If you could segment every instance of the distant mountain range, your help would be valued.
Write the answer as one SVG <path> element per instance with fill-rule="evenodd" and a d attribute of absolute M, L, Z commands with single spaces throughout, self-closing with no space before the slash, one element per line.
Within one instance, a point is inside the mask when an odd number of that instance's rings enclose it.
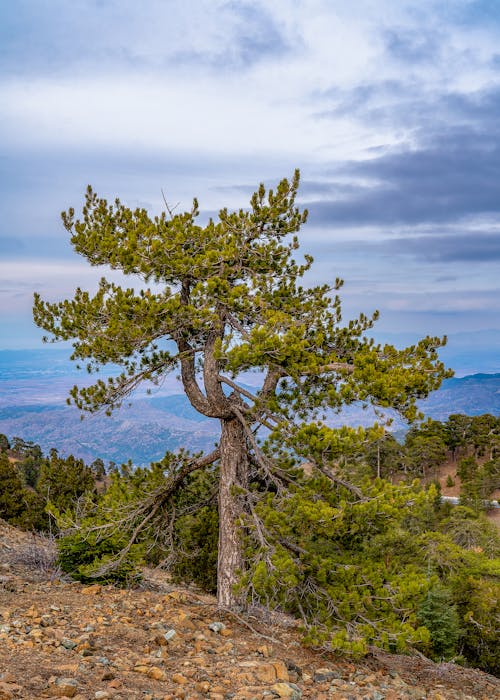
<path fill-rule="evenodd" d="M 88 376 L 78 371 L 68 360 L 69 351 L 64 350 L 17 351 L 0 351 L 0 432 L 10 437 L 17 436 L 39 443 L 45 453 L 53 446 L 62 454 L 73 454 L 89 461 L 99 457 L 106 462 L 110 460 L 120 463 L 131 459 L 134 464 L 140 465 L 161 459 L 166 450 L 175 450 L 185 446 L 193 451 L 211 449 L 218 438 L 218 422 L 203 417 L 191 407 L 174 377 L 170 379 L 150 397 L 143 392 L 133 399 L 130 406 L 124 406 L 109 418 L 103 414 L 87 415 L 81 420 L 79 411 L 65 403 L 70 388 L 75 384 L 89 383 Z M 427 415 L 443 421 L 452 413 L 475 415 L 486 413 L 500 415 L 500 374 L 476 374 L 445 381 L 441 389 L 420 405 Z M 376 419 L 372 411 L 357 405 L 346 408 L 340 415 L 330 415 L 328 422 L 332 425 L 370 425 Z M 393 429 L 402 429 L 403 423 L 395 418 Z"/>

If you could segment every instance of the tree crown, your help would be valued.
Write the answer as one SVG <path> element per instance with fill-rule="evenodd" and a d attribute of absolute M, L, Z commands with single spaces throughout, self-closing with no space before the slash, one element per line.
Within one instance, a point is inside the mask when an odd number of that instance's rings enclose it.
<path fill-rule="evenodd" d="M 404 350 L 378 345 L 364 335 L 378 315 L 362 316 L 342 326 L 341 302 L 337 293 L 343 282 L 337 279 L 333 285 L 302 286 L 301 279 L 313 262 L 307 254 L 301 264 L 294 257 L 299 245 L 297 233 L 308 217 L 295 204 L 300 174 L 296 171 L 291 181 L 283 179 L 274 191 L 261 185 L 251 198 L 249 209 L 232 212 L 222 208 L 217 221 L 210 219 L 205 227 L 197 225 L 198 205 L 195 199 L 192 210 L 178 215 L 170 210 L 152 218 L 143 208 L 132 210 L 117 200 L 111 205 L 88 188 L 81 219 L 76 219 L 73 208 L 61 215 L 75 249 L 93 265 L 107 265 L 154 285 L 137 291 L 102 280 L 94 297 L 78 288 L 73 299 L 55 303 L 46 302 L 35 294 L 34 319 L 56 339 L 73 340 L 73 359 L 87 361 L 90 373 L 111 362 L 123 367 L 122 375 L 70 392 L 77 406 L 91 411 L 114 408 L 142 381 L 159 382 L 165 373 L 180 367 L 185 392 L 193 405 L 205 415 L 227 419 L 243 409 L 253 422 L 276 412 L 284 417 L 303 415 L 331 405 L 335 409 L 357 400 L 395 408 L 411 420 L 416 414 L 415 401 L 439 386 L 443 376 L 449 376 L 436 353 L 445 340 L 429 337 Z M 261 389 L 252 395 L 233 381 L 247 369 L 264 372 Z M 234 393 L 223 392 L 223 383 L 231 387 Z"/>

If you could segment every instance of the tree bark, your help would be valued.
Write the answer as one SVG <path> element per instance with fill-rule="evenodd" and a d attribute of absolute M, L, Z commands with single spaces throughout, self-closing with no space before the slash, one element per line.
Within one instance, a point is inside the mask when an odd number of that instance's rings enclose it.
<path fill-rule="evenodd" d="M 217 591 L 217 598 L 219 607 L 233 609 L 240 607 L 242 601 L 238 594 L 234 592 L 234 587 L 238 580 L 238 574 L 243 568 L 243 560 L 242 545 L 238 520 L 241 513 L 241 507 L 238 497 L 233 491 L 239 487 L 247 487 L 248 481 L 248 462 L 246 438 L 244 428 L 237 418 L 221 420 L 219 507 L 219 533 Z"/>

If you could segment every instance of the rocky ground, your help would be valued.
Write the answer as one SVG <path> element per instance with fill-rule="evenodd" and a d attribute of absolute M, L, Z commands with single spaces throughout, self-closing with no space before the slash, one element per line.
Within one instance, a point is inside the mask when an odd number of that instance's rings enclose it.
<path fill-rule="evenodd" d="M 377 653 L 356 664 L 303 647 L 292 621 L 254 615 L 239 617 L 218 611 L 214 598 L 170 585 L 164 577 L 151 575 L 143 589 L 123 590 L 96 585 L 88 586 L 61 580 L 54 567 L 49 543 L 13 529 L 0 521 L 0 699 L 67 697 L 82 700 L 112 698 L 116 700 L 202 700 L 270 700 L 274 698 L 329 700 L 463 700 L 500 698 L 500 680 L 480 672 L 449 664 L 434 664 L 424 659 Z"/>

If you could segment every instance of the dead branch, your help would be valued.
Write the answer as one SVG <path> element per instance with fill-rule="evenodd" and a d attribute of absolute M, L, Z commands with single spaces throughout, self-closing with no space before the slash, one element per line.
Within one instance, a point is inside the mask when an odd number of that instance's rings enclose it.
<path fill-rule="evenodd" d="M 242 413 L 237 407 L 233 407 L 233 410 L 239 419 L 245 431 L 254 451 L 256 459 L 259 464 L 264 471 L 265 474 L 274 485 L 280 494 L 282 491 L 282 485 L 271 471 L 269 463 L 260 449 L 255 438 Z"/>
<path fill-rule="evenodd" d="M 166 483 L 161 487 L 131 515 L 129 515 L 128 522 L 132 522 L 143 513 L 149 510 L 146 516 L 140 520 L 134 528 L 125 546 L 116 557 L 97 569 L 92 575 L 95 578 L 102 576 L 118 566 L 122 563 L 140 533 L 153 518 L 159 510 L 168 500 L 189 474 L 201 468 L 208 466 L 220 457 L 220 451 L 217 447 L 212 453 L 187 463 L 177 472 L 173 474 L 168 478 Z M 122 519 L 122 525 L 126 519 Z"/>
<path fill-rule="evenodd" d="M 248 622 L 233 611 L 229 609 L 225 608 L 219 608 L 220 611 L 233 617 L 239 622 L 244 625 L 249 629 L 255 634 L 260 637 L 272 643 L 277 644 L 281 644 L 281 642 L 273 637 L 268 636 L 259 632 Z"/>

